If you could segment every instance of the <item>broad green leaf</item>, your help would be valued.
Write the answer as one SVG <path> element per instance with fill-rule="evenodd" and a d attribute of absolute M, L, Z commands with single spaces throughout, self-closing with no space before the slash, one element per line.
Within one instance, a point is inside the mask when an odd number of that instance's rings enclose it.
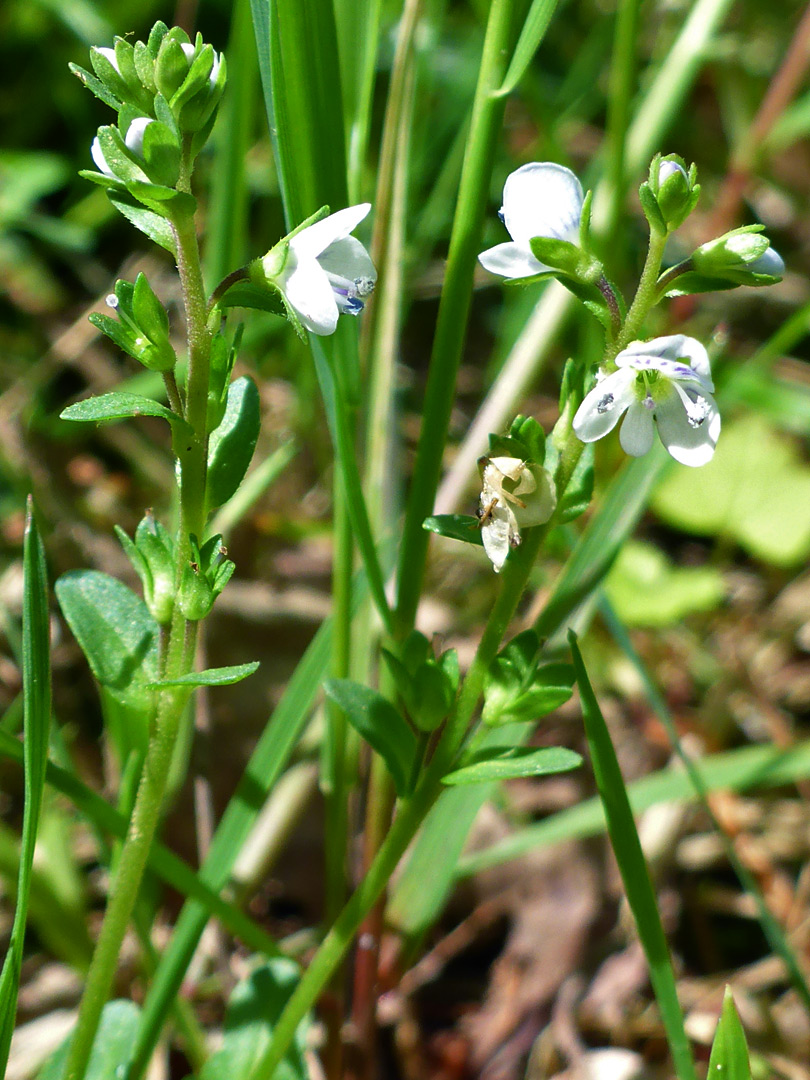
<path fill-rule="evenodd" d="M 156 678 L 157 658 L 157 627 L 143 601 L 123 583 L 102 572 L 89 570 L 70 571 L 57 581 L 55 591 L 64 615 L 83 651 L 94 675 L 101 684 L 123 695 L 134 683 L 144 684 Z"/>
<path fill-rule="evenodd" d="M 721 572 L 714 566 L 686 567 L 675 567 L 658 547 L 648 543 L 629 540 L 621 551 L 605 582 L 605 591 L 621 620 L 628 626 L 660 627 L 673 625 L 692 613 L 712 611 L 720 604 L 727 590 Z"/>
<path fill-rule="evenodd" d="M 483 547 L 483 541 L 481 535 L 481 522 L 477 517 L 455 514 L 430 516 L 423 521 L 423 528 L 428 531 L 448 538 Z"/>
<path fill-rule="evenodd" d="M 155 417 L 167 420 L 170 424 L 191 433 L 189 425 L 169 408 L 151 399 L 124 392 L 112 392 L 110 393 L 85 399 L 65 408 L 60 415 L 61 419 L 83 422 L 101 422 L 141 416 Z"/>
<path fill-rule="evenodd" d="M 51 709 L 49 626 L 47 591 L 47 573 L 44 552 L 34 518 L 32 502 L 29 498 L 23 552 L 23 617 L 22 640 L 23 659 L 25 799 L 16 904 L 10 942 L 0 975 L 0 1075 L 4 1075 L 15 1021 L 17 999 L 31 884 L 31 879 L 45 777 Z"/>
<path fill-rule="evenodd" d="M 572 770 L 583 764 L 580 754 L 565 748 L 551 747 L 538 749 L 531 747 L 513 747 L 499 748 L 495 747 L 486 751 L 486 755 L 475 762 L 455 770 L 443 778 L 443 783 L 452 786 L 518 778 L 544 776 Z"/>
<path fill-rule="evenodd" d="M 113 1080 L 124 1075 L 125 1068 L 129 1060 L 133 1041 L 138 1026 L 140 1010 L 137 1005 L 127 1000 L 116 1000 L 105 1005 L 86 1071 L 83 1080 Z M 70 1034 L 39 1074 L 38 1080 L 62 1080 L 71 1038 Z"/>
<path fill-rule="evenodd" d="M 328 679 L 324 685 L 324 691 L 345 713 L 349 721 L 386 763 L 399 796 L 407 795 L 412 783 L 417 747 L 415 735 L 401 715 L 389 701 L 376 691 L 358 683 L 342 679 Z"/>
<path fill-rule="evenodd" d="M 157 650 L 158 628 L 143 601 L 125 585 L 106 574 L 95 571 L 73 571 L 62 576 L 55 585 L 55 591 L 65 618 L 81 648 L 95 677 L 100 684 L 106 722 L 122 763 L 126 761 L 131 751 L 145 752 L 148 735 L 148 726 L 154 711 L 154 698 L 148 687 L 157 677 Z"/>
<path fill-rule="evenodd" d="M 291 959 L 279 957 L 255 969 L 246 980 L 237 985 L 232 994 L 226 1010 L 223 1046 L 208 1059 L 199 1075 L 199 1080 L 248 1080 L 255 1065 L 269 1044 L 275 1024 L 300 979 L 300 969 Z M 304 1020 L 299 1026 L 294 1043 L 274 1075 L 276 1080 L 307 1080 L 309 1073 L 305 1057 L 308 1020 Z"/>
<path fill-rule="evenodd" d="M 246 678 L 255 672 L 259 666 L 259 661 L 244 664 L 210 669 L 200 672 L 195 672 L 173 679 L 167 679 L 157 680 L 148 684 L 148 689 L 157 689 L 161 687 L 180 686 L 221 686 L 233 684 Z"/>
<path fill-rule="evenodd" d="M 775 430 L 761 418 L 749 415 L 725 426 L 712 461 L 701 468 L 698 483 L 692 470 L 674 469 L 664 478 L 652 497 L 652 508 L 667 523 L 688 532 L 733 540 L 752 556 L 780 567 L 793 566 L 810 554 L 810 468 L 803 461 L 795 443 Z"/>
<path fill-rule="evenodd" d="M 640 939 L 650 970 L 650 978 L 659 1006 L 668 1042 L 679 1080 L 696 1080 L 695 1069 L 679 1003 L 675 978 L 651 880 L 611 738 L 590 683 L 577 642 L 576 634 L 571 630 L 568 635 L 580 693 L 585 730 L 599 796 L 604 808 L 608 833 Z"/>
<path fill-rule="evenodd" d="M 225 504 L 235 492 L 244 477 L 253 455 L 258 437 L 261 423 L 259 393 L 254 381 L 246 375 L 231 382 L 228 388 L 225 413 L 220 424 L 211 434 L 209 446 L 207 484 L 207 499 L 210 510 Z"/>
<path fill-rule="evenodd" d="M 731 989 L 727 986 L 725 991 L 721 1015 L 716 1029 L 709 1062 L 707 1077 L 719 1080 L 751 1080 L 752 1075 L 745 1035 L 734 1001 Z"/>

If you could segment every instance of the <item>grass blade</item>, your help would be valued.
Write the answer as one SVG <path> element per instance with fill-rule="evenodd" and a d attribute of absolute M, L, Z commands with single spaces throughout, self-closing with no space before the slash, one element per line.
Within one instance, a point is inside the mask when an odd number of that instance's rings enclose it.
<path fill-rule="evenodd" d="M 696 1080 L 695 1068 L 678 999 L 675 978 L 654 892 L 625 787 L 610 735 L 590 684 L 578 645 L 576 634 L 571 630 L 568 635 L 581 698 L 585 730 L 599 795 L 604 807 L 608 832 L 650 971 L 650 976 L 679 1080 Z"/>
<path fill-rule="evenodd" d="M 34 854 L 45 780 L 51 707 L 49 628 L 46 567 L 44 551 L 34 518 L 32 501 L 29 496 L 24 543 L 23 562 L 24 579 L 22 656 L 23 660 L 24 724 L 23 750 L 25 775 L 22 841 L 16 905 L 10 945 L 0 975 L 0 1076 L 5 1074 L 15 1017 Z"/>
<path fill-rule="evenodd" d="M 525 73 L 539 46 L 557 6 L 558 0 L 534 0 L 525 21 L 503 82 L 499 89 L 495 92 L 495 96 L 505 96 L 513 91 Z"/>

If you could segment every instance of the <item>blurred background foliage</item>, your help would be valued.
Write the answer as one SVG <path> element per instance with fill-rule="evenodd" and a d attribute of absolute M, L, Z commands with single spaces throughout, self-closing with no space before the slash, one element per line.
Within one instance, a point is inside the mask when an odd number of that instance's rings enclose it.
<path fill-rule="evenodd" d="M 649 514 L 610 574 L 606 593 L 659 684 L 682 732 L 719 751 L 751 741 L 791 746 L 810 736 L 810 408 L 810 146 L 809 17 L 799 0 L 739 0 L 731 5 L 684 106 L 673 111 L 661 149 L 698 163 L 702 203 L 680 237 L 684 250 L 736 225 L 761 221 L 788 269 L 782 285 L 677 302 L 656 312 L 649 335 L 682 331 L 711 343 L 726 405 L 718 455 L 704 470 L 669 467 L 653 494 Z M 144 271 L 178 323 L 179 297 L 170 264 L 76 173 L 90 164 L 89 143 L 108 112 L 68 73 L 67 62 L 85 63 L 90 44 L 111 45 L 113 34 L 143 36 L 158 17 L 201 32 L 230 58 L 229 95 L 197 177 L 209 283 L 270 248 L 284 230 L 245 0 L 182 0 L 174 10 L 154 0 L 5 0 L 0 7 L 0 571 L 0 726 L 15 734 L 21 726 L 18 629 L 24 496 L 35 493 L 53 577 L 79 565 L 129 574 L 111 526 L 133 529 L 147 505 L 166 516 L 172 464 L 163 430 L 147 422 L 92 428 L 59 421 L 61 408 L 89 390 L 144 388 L 153 378 L 98 338 L 85 315 L 101 308 L 116 279 Z M 283 469 L 226 536 L 238 572 L 215 615 L 208 647 L 220 665 L 262 658 L 262 675 L 213 703 L 213 805 L 220 811 L 281 687 L 328 608 L 331 454 L 310 360 L 283 321 L 271 315 L 249 313 L 242 363 L 259 374 L 265 421 L 254 469 L 283 445 Z M 398 361 L 401 446 L 395 472 L 406 477 L 418 429 L 420 404 L 486 12 L 487 0 L 427 0 L 418 38 L 419 63 L 409 200 L 404 331 Z M 525 160 L 560 160 L 593 185 L 601 167 L 616 6 L 609 0 L 562 0 L 539 53 L 508 104 L 482 249 L 506 238 L 495 213 L 506 173 Z M 47 800 L 32 908 L 31 977 L 47 955 L 81 971 L 89 959 L 88 911 L 100 903 L 98 839 L 57 798 Z M 706 822 L 692 820 L 674 876 L 686 897 L 680 944 L 690 970 L 702 976 L 765 959 L 768 950 L 716 852 L 697 849 Z M 781 806 L 806 826 L 784 835 L 767 799 L 738 800 L 729 811 L 734 828 L 760 838 L 758 877 L 778 916 L 796 928 L 808 918 L 809 820 L 802 786 L 781 792 Z M 509 290 L 481 272 L 452 424 L 458 444 L 546 286 Z M 99 707 L 75 643 L 56 622 L 54 757 L 114 796 L 120 783 L 100 734 Z M 598 626 L 587 646 L 617 727 L 620 754 L 631 778 L 665 763 L 668 748 L 635 670 L 608 633 Z M 496 582 L 480 551 L 435 543 L 425 624 L 465 650 L 491 604 Z M 594 360 L 602 351 L 598 326 L 585 315 L 566 322 L 520 409 L 552 426 L 563 360 L 574 350 Z M 255 902 L 274 933 L 309 926 L 319 913 L 317 887 L 291 855 L 283 879 Z M 647 0 L 640 9 L 637 103 L 683 25 L 690 6 L 682 0 Z M 0 765 L 1 934 L 10 926 L 22 792 L 19 771 L 4 760 Z M 635 194 L 641 175 L 630 177 L 619 217 L 601 244 L 620 286 L 637 280 L 645 239 Z M 373 198 L 381 126 L 400 4 L 385 0 L 369 154 L 360 182 L 362 198 Z M 498 807 L 508 825 L 523 823 L 583 797 L 579 779 L 561 781 L 544 800 L 517 782 Z M 810 1040 L 808 1021 L 772 1033 L 779 1020 L 759 1014 L 762 1043 L 781 1044 L 797 1064 Z M 542 599 L 572 539 L 561 532 L 535 578 Z M 597 484 L 602 489 L 623 460 L 616 438 L 597 446 Z M 186 790 L 171 825 L 171 842 L 187 856 L 193 852 Z M 555 740 L 582 748 L 578 717 L 562 711 Z M 473 478 L 457 509 L 472 511 Z M 21 998 L 23 1019 L 39 1009 Z"/>

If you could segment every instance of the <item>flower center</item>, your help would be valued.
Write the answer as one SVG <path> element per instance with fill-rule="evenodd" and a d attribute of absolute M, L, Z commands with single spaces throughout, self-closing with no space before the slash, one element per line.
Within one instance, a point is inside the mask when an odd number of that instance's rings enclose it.
<path fill-rule="evenodd" d="M 352 280 L 327 270 L 326 274 L 329 281 L 339 309 L 343 312 L 356 315 L 364 309 L 364 299 L 374 291 L 375 282 L 370 277 L 362 277 Z"/>

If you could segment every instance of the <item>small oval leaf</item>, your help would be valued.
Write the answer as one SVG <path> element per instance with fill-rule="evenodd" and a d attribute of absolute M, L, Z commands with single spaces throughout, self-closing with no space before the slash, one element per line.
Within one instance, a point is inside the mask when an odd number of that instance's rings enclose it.
<path fill-rule="evenodd" d="M 485 758 L 455 770 L 443 778 L 442 783 L 452 786 L 528 777 L 545 776 L 572 770 L 580 766 L 583 759 L 578 753 L 563 747 L 534 748 L 530 747 L 506 748 L 497 753 L 498 748 L 488 748 Z"/>
<path fill-rule="evenodd" d="M 174 687 L 221 686 L 233 684 L 240 681 L 254 673 L 260 665 L 258 661 L 245 664 L 210 669 L 200 672 L 195 672 L 173 679 L 165 679 L 152 682 L 147 685 L 147 689 L 159 689 L 165 687 Z"/>
<path fill-rule="evenodd" d="M 142 396 L 123 392 L 114 392 L 78 401 L 64 409 L 60 415 L 62 419 L 81 422 L 96 422 L 111 421 L 140 416 L 147 416 L 165 419 L 172 425 L 181 427 L 189 432 L 193 431 L 187 422 L 163 404 Z"/>
<path fill-rule="evenodd" d="M 467 515 L 448 514 L 432 516 L 424 519 L 422 527 L 426 530 L 448 538 L 483 547 L 479 518 Z"/>
<path fill-rule="evenodd" d="M 233 495 L 244 477 L 253 455 L 258 438 L 261 420 L 259 392 L 253 380 L 246 375 L 233 381 L 228 388 L 226 408 L 222 421 L 211 434 L 208 465 L 207 494 L 209 509 L 221 506 Z"/>

